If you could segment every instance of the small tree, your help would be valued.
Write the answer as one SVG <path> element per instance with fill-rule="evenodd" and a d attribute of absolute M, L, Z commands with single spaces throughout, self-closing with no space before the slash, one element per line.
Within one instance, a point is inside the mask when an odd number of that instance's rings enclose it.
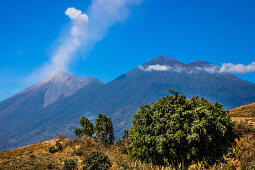
<path fill-rule="evenodd" d="M 142 161 L 156 165 L 171 165 L 176 169 L 187 169 L 192 163 L 205 162 L 210 165 L 211 165 L 222 159 L 223 155 L 227 153 L 229 149 L 235 144 L 235 139 L 239 137 L 238 132 L 234 129 L 234 125 L 230 120 L 223 108 L 218 102 L 212 103 L 203 98 L 194 97 L 187 99 L 185 95 L 179 95 L 178 92 L 172 91 L 168 91 L 175 94 L 173 95 L 163 97 L 150 105 L 142 105 L 137 114 L 134 114 L 132 121 L 133 126 L 129 131 L 129 153 L 134 157 Z"/>
<path fill-rule="evenodd" d="M 92 121 L 91 123 L 89 119 L 83 116 L 82 117 L 80 120 L 80 123 L 82 127 L 81 129 L 79 128 L 74 131 L 76 136 L 80 136 L 79 137 L 83 135 L 88 135 L 86 136 L 92 137 L 92 136 L 94 132 L 93 128 L 93 124 Z"/>
<path fill-rule="evenodd" d="M 92 152 L 91 154 L 84 159 L 82 163 L 86 165 L 83 168 L 83 170 L 106 170 L 110 169 L 110 168 L 112 165 L 108 157 L 109 156 L 107 156 L 100 152 Z"/>
<path fill-rule="evenodd" d="M 104 114 L 99 113 L 98 116 L 98 117 L 95 122 L 94 128 L 96 135 L 96 136 L 102 143 L 103 144 L 112 144 L 114 141 L 113 126 L 112 122 L 111 117 L 108 117 Z"/>

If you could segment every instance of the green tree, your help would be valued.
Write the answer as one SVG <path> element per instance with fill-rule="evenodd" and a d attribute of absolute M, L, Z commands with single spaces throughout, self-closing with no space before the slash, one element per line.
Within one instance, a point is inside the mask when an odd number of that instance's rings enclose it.
<path fill-rule="evenodd" d="M 99 113 L 98 116 L 98 117 L 95 122 L 94 128 L 96 135 L 96 136 L 102 143 L 103 144 L 112 144 L 114 141 L 113 126 L 112 122 L 111 117 L 108 117 L 104 114 Z"/>
<path fill-rule="evenodd" d="M 89 119 L 83 116 L 82 117 L 80 120 L 80 123 L 82 127 L 81 129 L 79 128 L 75 129 L 74 131 L 76 136 L 80 136 L 79 137 L 83 135 L 88 135 L 86 136 L 92 137 L 92 136 L 94 133 L 93 127 L 93 123 L 92 122 L 91 123 Z"/>
<path fill-rule="evenodd" d="M 169 92 L 174 93 L 174 95 L 163 97 L 150 105 L 142 105 L 137 113 L 133 117 L 132 122 L 133 126 L 129 131 L 129 153 L 134 157 L 142 161 L 156 165 L 163 165 L 168 166 L 172 165 L 176 169 L 187 169 L 192 163 L 205 162 L 210 165 L 222 160 L 223 155 L 227 153 L 231 147 L 235 144 L 235 139 L 239 137 L 239 133 L 234 129 L 234 125 L 226 114 L 222 106 L 218 102 L 212 103 L 203 98 L 193 97 L 189 99 L 184 95 L 179 95 L 177 92 L 169 90 Z"/>

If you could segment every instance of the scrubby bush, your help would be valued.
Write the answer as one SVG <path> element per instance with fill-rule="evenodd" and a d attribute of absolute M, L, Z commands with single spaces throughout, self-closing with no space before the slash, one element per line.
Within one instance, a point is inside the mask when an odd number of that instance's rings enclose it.
<path fill-rule="evenodd" d="M 48 164 L 47 167 L 49 169 L 53 169 L 55 167 L 51 164 Z"/>
<path fill-rule="evenodd" d="M 125 170 L 132 169 L 132 168 L 128 166 L 125 162 L 121 161 L 119 162 L 117 162 L 118 169 L 121 170 Z"/>
<path fill-rule="evenodd" d="M 50 146 L 49 148 L 49 152 L 52 153 L 53 153 L 57 152 L 56 148 L 54 147 L 56 146 Z"/>
<path fill-rule="evenodd" d="M 54 153 L 60 151 L 64 150 L 63 149 L 63 148 L 60 142 L 57 141 L 55 145 L 56 146 L 51 146 L 49 147 L 49 151 L 50 153 Z"/>
<path fill-rule="evenodd" d="M 106 170 L 110 169 L 110 168 L 112 165 L 108 157 L 109 156 L 107 156 L 100 152 L 93 152 L 83 160 L 83 164 L 85 164 L 85 167 L 84 165 L 83 170 Z"/>
<path fill-rule="evenodd" d="M 65 160 L 64 163 L 64 170 L 73 170 L 77 169 L 78 165 L 77 167 L 77 160 L 76 160 L 70 159 L 72 160 Z"/>
<path fill-rule="evenodd" d="M 73 150 L 72 155 L 81 156 L 84 154 L 84 149 L 82 148 L 77 148 L 79 149 L 74 149 L 74 152 Z"/>
<path fill-rule="evenodd" d="M 55 147 L 56 145 L 56 150 L 58 151 L 62 151 L 63 149 L 63 148 L 60 142 L 56 142 Z"/>

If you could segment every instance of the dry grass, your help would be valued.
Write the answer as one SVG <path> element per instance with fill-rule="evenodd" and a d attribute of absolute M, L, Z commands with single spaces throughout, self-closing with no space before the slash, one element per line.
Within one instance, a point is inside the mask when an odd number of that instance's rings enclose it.
<path fill-rule="evenodd" d="M 102 147 L 95 142 L 94 139 L 90 139 L 85 137 L 78 139 L 67 140 L 65 137 L 59 137 L 51 140 L 31 145 L 14 150 L 0 153 L 0 170 L 22 170 L 35 169 L 42 170 L 49 169 L 50 166 L 54 169 L 63 169 L 64 165 L 64 161 L 72 159 L 77 160 L 78 164 L 78 169 L 82 169 L 82 160 L 92 152 L 96 151 L 101 152 L 107 155 L 113 164 L 111 169 L 120 169 L 120 167 L 124 167 L 126 169 L 151 169 L 152 167 L 134 161 L 127 155 L 121 153 L 121 147 L 117 144 L 110 146 L 106 146 Z M 58 140 L 63 147 L 63 150 L 52 154 L 49 151 L 49 147 L 55 145 Z"/>
<path fill-rule="evenodd" d="M 233 109 L 229 111 L 229 116 L 234 117 L 255 117 L 255 103 L 254 103 L 247 105 L 238 107 L 238 108 Z"/>
<path fill-rule="evenodd" d="M 80 148 L 84 148 L 84 157 L 91 152 L 97 150 L 97 144 L 92 140 L 85 138 L 80 139 L 68 140 L 64 137 L 60 137 L 54 139 L 36 144 L 31 145 L 14 150 L 0 153 L 0 167 L 2 170 L 17 169 L 40 169 L 44 170 L 50 168 L 48 167 L 53 167 L 53 169 L 63 169 L 64 161 L 67 159 L 75 159 L 78 161 L 79 169 L 83 168 L 81 167 L 81 162 L 83 159 L 83 157 L 74 155 L 72 153 L 75 149 Z M 61 143 L 64 149 L 60 151 L 53 154 L 49 152 L 49 147 L 55 145 L 58 140 Z"/>
<path fill-rule="evenodd" d="M 82 169 L 82 160 L 88 155 L 92 152 L 97 151 L 101 152 L 107 155 L 113 164 L 112 169 L 141 169 L 145 170 L 156 169 L 172 169 L 167 167 L 154 167 L 147 164 L 142 164 L 141 162 L 137 162 L 127 155 L 123 153 L 122 149 L 123 147 L 117 144 L 111 146 L 107 146 L 101 147 L 92 139 L 86 138 L 68 140 L 64 137 L 60 137 L 54 139 L 14 150 L 0 153 L 0 169 L 5 170 L 14 169 L 12 170 L 33 169 L 44 170 L 51 166 L 54 169 L 63 169 L 64 161 L 72 159 L 77 160 L 78 164 L 78 169 Z M 250 127 L 246 125 L 241 124 L 235 127 L 244 133 L 240 139 L 241 140 L 237 140 L 237 146 L 233 149 L 235 149 L 235 153 L 234 157 L 225 157 L 226 162 L 216 166 L 209 167 L 208 169 L 222 169 L 220 170 L 229 169 L 250 169 L 255 169 L 255 153 L 255 129 Z M 58 141 L 63 145 L 63 150 L 59 152 L 53 154 L 49 153 L 49 147 L 54 145 Z M 206 169 L 202 168 L 201 164 L 196 164 L 188 169 Z"/>
<path fill-rule="evenodd" d="M 51 140 L 31 145 L 14 150 L 0 153 L 0 170 L 21 170 L 34 169 L 43 170 L 51 168 L 56 169 L 63 169 L 64 165 L 64 161 L 72 159 L 77 160 L 78 164 L 78 169 L 82 169 L 82 160 L 92 152 L 97 151 L 101 152 L 107 155 L 113 164 L 111 169 L 141 169 L 145 170 L 156 169 L 171 169 L 166 167 L 155 167 L 135 161 L 129 156 L 122 152 L 123 147 L 117 144 L 102 147 L 97 144 L 95 140 L 84 137 L 79 139 L 75 139 L 69 140 L 62 136 Z M 237 141 L 237 145 L 234 149 L 234 156 L 230 157 L 225 157 L 226 162 L 219 165 L 210 167 L 207 169 L 223 169 L 221 170 L 230 169 L 255 169 L 255 128 L 254 122 L 255 116 L 254 112 L 255 108 L 255 102 L 253 104 L 234 109 L 229 113 L 233 121 L 237 122 L 236 128 L 243 133 L 242 137 Z M 49 147 L 55 145 L 58 140 L 63 147 L 62 151 L 53 154 L 49 152 Z M 188 169 L 204 169 L 201 164 L 196 164 Z"/>
<path fill-rule="evenodd" d="M 247 105 L 236 108 L 229 111 L 229 116 L 231 117 L 232 121 L 236 122 L 237 124 L 241 124 L 250 126 L 251 128 L 255 128 L 255 103 L 254 103 Z"/>

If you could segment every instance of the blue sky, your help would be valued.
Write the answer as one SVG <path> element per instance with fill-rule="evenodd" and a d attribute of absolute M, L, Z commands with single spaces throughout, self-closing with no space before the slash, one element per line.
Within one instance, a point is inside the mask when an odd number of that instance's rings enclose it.
<path fill-rule="evenodd" d="M 105 82 L 109 82 L 120 75 L 160 55 L 168 56 L 182 62 L 187 63 L 199 60 L 204 60 L 216 65 L 220 65 L 224 63 L 242 64 L 247 65 L 255 61 L 255 9 L 254 11 L 255 1 L 251 0 L 215 0 L 211 1 L 199 0 L 145 0 L 139 5 L 134 5 L 129 8 L 130 12 L 126 19 L 118 22 L 109 28 L 103 39 L 95 44 L 93 49 L 87 50 L 81 46 L 82 49 L 76 55 L 69 66 L 69 70 L 72 74 L 83 77 L 96 77 Z M 10 0 L 1 2 L 2 8 L 0 12 L 0 35 L 1 39 L 0 44 L 0 81 L 0 100 L 7 98 L 23 89 L 32 85 L 34 81 L 27 81 L 27 76 L 50 60 L 64 33 L 69 28 L 70 20 L 65 14 L 66 9 L 70 7 L 74 7 L 86 13 L 91 0 L 39 0 L 35 1 L 29 0 Z M 250 73 L 237 76 L 245 80 L 255 83 L 255 73 Z"/>

